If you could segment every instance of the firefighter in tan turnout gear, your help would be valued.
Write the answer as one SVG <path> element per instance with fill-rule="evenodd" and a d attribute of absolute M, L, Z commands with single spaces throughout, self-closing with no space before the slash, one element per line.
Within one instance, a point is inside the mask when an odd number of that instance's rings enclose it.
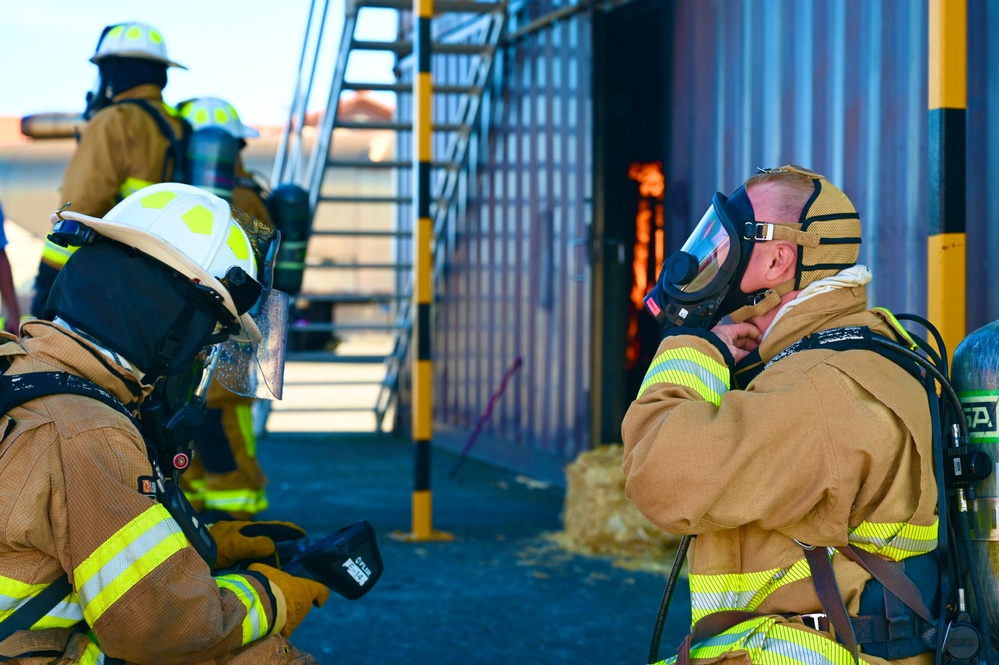
<path fill-rule="evenodd" d="M 265 489 L 267 480 L 256 454 L 256 443 L 252 412 L 253 399 L 228 391 L 216 380 L 209 389 L 205 419 L 194 435 L 195 455 L 190 466 L 180 478 L 181 485 L 192 504 L 199 510 L 225 513 L 239 520 L 252 519 L 269 506 Z M 243 164 L 239 154 L 248 139 L 260 135 L 256 130 L 243 124 L 236 109 L 226 101 L 211 96 L 182 101 L 176 108 L 198 137 L 206 130 L 216 130 L 213 143 L 199 150 L 200 143 L 192 150 L 196 159 L 199 152 L 204 161 L 213 156 L 216 163 L 196 169 L 207 173 L 206 182 L 193 182 L 205 186 L 273 230 L 273 225 L 259 187 Z"/>
<path fill-rule="evenodd" d="M 788 346 L 815 332 L 856 324 L 897 340 L 907 336 L 887 311 L 868 309 L 865 287 L 872 274 L 857 262 L 861 237 L 860 217 L 846 196 L 823 177 L 798 167 L 788 166 L 758 173 L 729 198 L 718 195 L 681 250 L 666 261 L 659 285 L 646 300 L 649 310 L 670 327 L 622 424 L 627 494 L 647 517 L 666 532 L 695 536 L 688 558 L 693 630 L 679 652 L 680 661 L 779 664 L 849 665 L 855 661 L 842 633 L 837 638 L 820 600 L 810 556 L 829 562 L 828 548 L 855 549 L 881 560 L 914 562 L 931 558 L 937 545 L 937 494 L 932 465 L 932 429 L 925 388 L 897 364 L 873 351 L 816 349 L 787 353 Z M 830 562 L 863 662 L 932 663 L 935 654 L 920 638 L 917 617 L 900 606 L 892 617 L 868 603 L 869 572 L 838 549 Z M 938 578 L 928 574 L 922 578 L 935 588 Z M 717 323 L 729 313 L 733 323 Z"/>
<path fill-rule="evenodd" d="M 64 174 L 60 192 L 61 199 L 72 203 L 73 210 L 87 215 L 101 217 L 126 196 L 148 185 L 175 179 L 183 161 L 181 145 L 185 128 L 176 111 L 162 100 L 162 90 L 166 85 L 168 67 L 186 68 L 168 58 L 164 38 L 158 30 L 146 24 L 132 22 L 107 26 L 90 61 L 100 69 L 96 88 L 89 93 L 84 117 L 87 122 Z M 53 281 L 73 250 L 47 241 L 44 246 L 31 305 L 32 316 L 40 317 Z"/>
<path fill-rule="evenodd" d="M 287 297 L 268 288 L 265 267 L 273 235 L 218 197 L 188 185 L 169 183 L 150 186 L 125 199 L 101 219 L 64 209 L 53 216 L 53 239 L 80 245 L 54 283 L 46 311 L 51 320 L 26 322 L 20 342 L 6 333 L 0 346 L 5 399 L 43 384 L 55 373 L 48 393 L 7 409 L 0 426 L 4 433 L 0 449 L 0 515 L 0 596 L 5 600 L 0 655 L 17 663 L 100 663 L 316 663 L 286 641 L 313 605 L 323 605 L 330 591 L 323 585 L 253 561 L 276 551 L 272 539 L 247 533 L 237 521 L 213 524 L 210 537 L 163 468 L 146 408 L 154 381 L 178 374 L 193 374 L 198 382 L 191 401 L 201 396 L 213 370 L 228 388 L 249 394 L 280 393 L 283 354 L 267 354 L 283 341 L 284 322 L 268 318 L 287 312 Z M 30 618 L 31 597 L 44 598 L 55 588 L 36 618 Z M 295 525 L 272 523 L 276 526 L 304 535 Z"/>

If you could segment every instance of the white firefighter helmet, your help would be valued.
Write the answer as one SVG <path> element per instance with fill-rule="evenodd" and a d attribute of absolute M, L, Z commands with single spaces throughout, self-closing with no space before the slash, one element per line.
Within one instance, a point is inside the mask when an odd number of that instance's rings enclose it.
<path fill-rule="evenodd" d="M 255 138 L 259 136 L 259 132 L 255 129 L 243 124 L 235 108 L 229 103 L 224 100 L 213 97 L 199 97 L 182 102 L 178 107 L 181 116 L 190 122 L 195 131 L 208 127 L 216 127 L 221 129 L 237 139 Z"/>
<path fill-rule="evenodd" d="M 176 67 L 182 69 L 188 69 L 182 65 L 169 59 L 167 55 L 165 42 L 160 32 L 155 28 L 146 24 L 137 22 L 127 22 L 106 27 L 95 52 L 90 61 L 95 64 L 99 64 L 105 58 L 113 56 L 146 59 L 161 63 L 169 67 Z"/>
<path fill-rule="evenodd" d="M 230 338 L 218 371 L 219 380 L 232 391 L 240 394 L 280 399 L 283 373 L 288 296 L 259 283 L 260 276 L 269 273 L 257 260 L 272 262 L 278 243 L 262 240 L 264 234 L 274 235 L 272 231 L 241 211 L 232 209 L 226 201 L 197 187 L 179 183 L 160 183 L 143 188 L 123 200 L 101 219 L 68 210 L 57 211 L 51 218 L 53 225 L 70 220 L 91 228 L 96 234 L 134 248 L 166 265 L 201 286 L 210 288 L 219 295 L 223 307 L 239 324 L 239 331 Z"/>

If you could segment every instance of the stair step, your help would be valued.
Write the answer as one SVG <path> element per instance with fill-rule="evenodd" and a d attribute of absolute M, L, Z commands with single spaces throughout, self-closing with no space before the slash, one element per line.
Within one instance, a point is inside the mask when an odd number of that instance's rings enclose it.
<path fill-rule="evenodd" d="M 296 300 L 303 300 L 309 302 L 323 302 L 353 304 L 356 303 L 373 303 L 390 302 L 409 299 L 411 296 L 392 293 L 333 293 L 329 294 L 303 295 L 297 296 Z"/>
<path fill-rule="evenodd" d="M 348 324 L 326 323 L 311 323 L 299 324 L 292 322 L 289 327 L 289 332 L 346 332 L 369 331 L 390 332 L 404 329 L 404 326 L 394 323 L 370 323 Z"/>
<path fill-rule="evenodd" d="M 350 82 L 344 81 L 341 87 L 342 90 L 356 90 L 390 92 L 412 92 L 413 88 L 412 83 L 355 82 Z M 480 87 L 474 86 L 450 85 L 446 84 L 435 84 L 431 87 L 433 92 L 443 94 L 461 94 L 478 95 L 482 90 Z"/>
<path fill-rule="evenodd" d="M 412 124 L 404 122 L 378 121 L 352 121 L 337 119 L 334 126 L 338 128 L 351 129 L 381 130 L 408 131 L 412 131 Z M 431 126 L 432 130 L 438 132 L 454 132 L 464 128 L 464 126 L 459 124 L 436 124 Z"/>
<path fill-rule="evenodd" d="M 315 236 L 342 237 L 360 237 L 383 238 L 389 238 L 412 237 L 412 231 L 378 231 L 357 229 L 359 230 L 313 230 L 310 235 Z"/>
<path fill-rule="evenodd" d="M 340 355 L 332 351 L 290 351 L 286 353 L 286 362 L 299 362 L 308 363 L 312 362 L 346 364 L 380 364 L 386 361 L 386 356 L 380 355 Z M 372 383 L 380 383 L 378 380 Z"/>
<path fill-rule="evenodd" d="M 280 407 L 272 409 L 273 414 L 290 413 L 313 413 L 317 414 L 324 413 L 352 413 L 369 412 L 374 411 L 374 406 L 358 406 L 354 407 L 346 406 L 325 406 L 321 407 L 294 407 L 290 408 L 284 407 Z"/>
<path fill-rule="evenodd" d="M 407 169 L 412 168 L 412 161 L 404 161 L 398 160 L 375 162 L 364 160 L 349 160 L 337 159 L 337 160 L 327 160 L 327 168 L 347 168 L 370 169 Z M 446 169 L 452 169 L 457 168 L 457 164 L 453 162 L 431 162 L 431 168 Z"/>
<path fill-rule="evenodd" d="M 404 203 L 412 203 L 412 197 L 370 196 L 333 195 L 319 197 L 319 202 L 330 203 L 366 203 L 364 204 L 377 203 L 395 204 Z"/>
<path fill-rule="evenodd" d="M 413 44 L 410 40 L 388 41 L 360 40 L 351 40 L 351 46 L 352 50 L 392 52 L 401 57 L 413 52 Z M 466 55 L 476 55 L 490 48 L 488 44 L 435 42 L 431 44 L 431 51 L 436 53 Z"/>
<path fill-rule="evenodd" d="M 345 262 L 323 261 L 306 262 L 305 268 L 320 269 L 388 269 L 410 270 L 413 266 L 408 263 L 357 263 Z"/>
<path fill-rule="evenodd" d="M 475 2 L 471 0 L 435 0 L 433 6 L 435 15 L 454 12 L 459 13 L 473 13 L 482 14 L 501 10 L 505 7 L 505 3 L 497 2 Z M 414 8 L 412 0 L 357 0 L 357 7 L 396 9 L 404 11 L 410 11 Z"/>

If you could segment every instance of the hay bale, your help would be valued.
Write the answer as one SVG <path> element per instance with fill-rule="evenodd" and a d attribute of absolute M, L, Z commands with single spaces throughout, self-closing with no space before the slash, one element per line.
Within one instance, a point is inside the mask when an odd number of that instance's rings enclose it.
<path fill-rule="evenodd" d="M 643 516 L 625 494 L 625 478 L 621 468 L 623 449 L 621 445 L 606 445 L 582 453 L 566 467 L 567 485 L 563 517 L 564 532 L 557 539 L 563 546 L 578 552 L 660 562 L 676 549 L 679 537 L 662 531 Z"/>

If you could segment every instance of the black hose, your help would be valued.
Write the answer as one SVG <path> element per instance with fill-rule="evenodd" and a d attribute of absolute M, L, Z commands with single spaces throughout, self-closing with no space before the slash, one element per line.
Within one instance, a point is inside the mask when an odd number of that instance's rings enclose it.
<path fill-rule="evenodd" d="M 672 596 L 692 537 L 684 534 L 679 542 L 677 552 L 667 582 L 657 618 L 650 648 L 648 663 L 651 665 L 658 661 L 659 652 L 662 635 Z"/>

